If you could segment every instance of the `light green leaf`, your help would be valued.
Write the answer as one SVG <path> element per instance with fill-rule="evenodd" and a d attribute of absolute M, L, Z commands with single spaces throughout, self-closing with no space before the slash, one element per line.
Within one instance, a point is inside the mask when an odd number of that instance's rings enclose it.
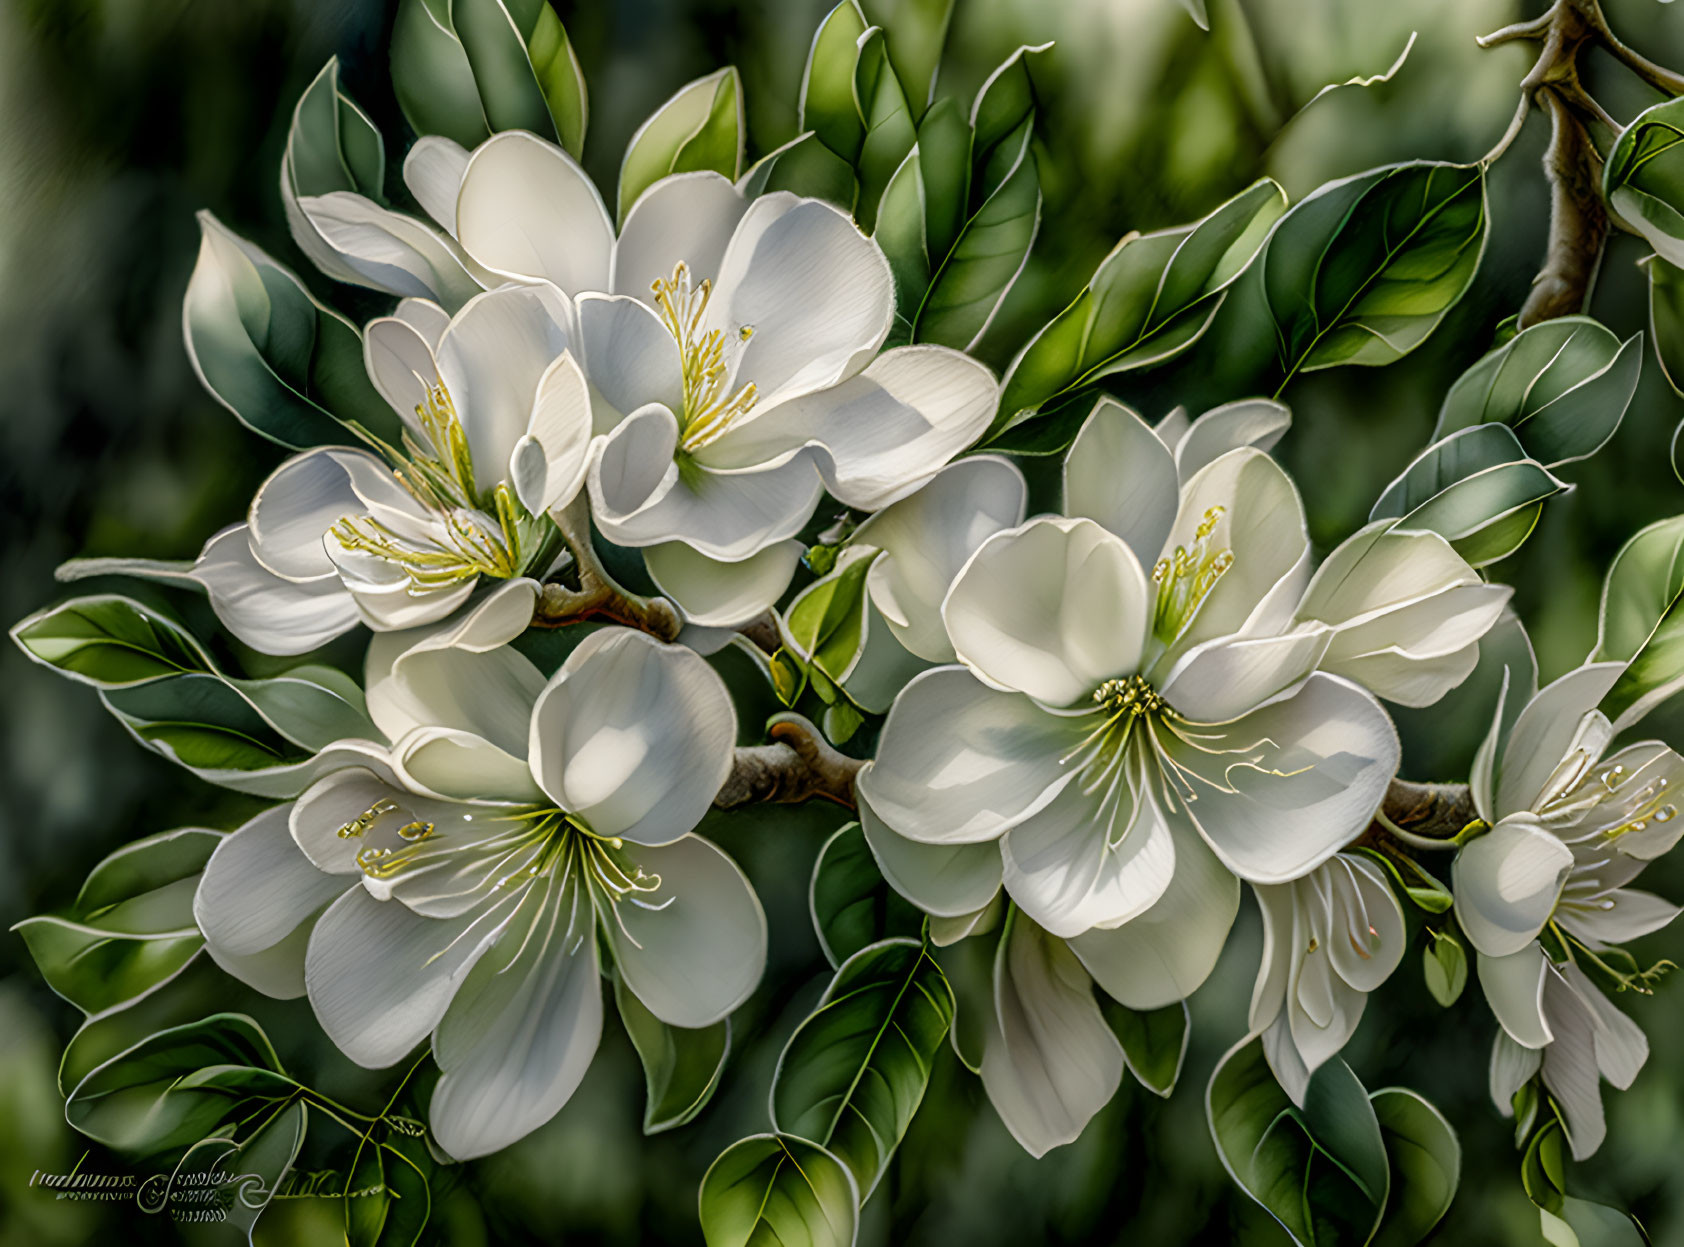
<path fill-rule="evenodd" d="M 739 175 L 745 139 L 741 81 L 735 67 L 728 67 L 689 83 L 676 93 L 641 125 L 629 143 L 621 165 L 617 202 L 618 217 L 621 222 L 641 194 L 659 179 L 677 173 L 712 170 L 734 181 Z"/>
<path fill-rule="evenodd" d="M 486 124 L 490 132 L 523 129 L 558 142 L 577 159 L 581 154 L 588 117 L 584 77 L 560 20 L 546 0 L 451 0 L 448 12 L 472 74 Z M 396 42 L 394 38 L 394 72 L 396 67 Z"/>
<path fill-rule="evenodd" d="M 33 614 L 12 628 L 12 637 L 30 657 L 74 679 L 103 689 L 138 684 L 180 673 L 213 669 L 208 653 L 185 630 L 153 610 L 121 595 L 100 595 L 74 599 Z"/>
<path fill-rule="evenodd" d="M 832 967 L 837 967 L 867 946 L 891 937 L 917 938 L 923 927 L 923 915 L 885 881 L 858 822 L 851 822 L 836 831 L 822 846 L 816 859 L 809 889 L 810 911 L 821 948 Z"/>
<path fill-rule="evenodd" d="M 377 201 L 383 200 L 385 165 L 384 141 L 374 123 L 339 86 L 339 64 L 336 56 L 330 60 L 299 99 L 287 139 L 286 160 L 296 195 L 312 196 L 347 190 Z"/>
<path fill-rule="evenodd" d="M 1344 364 L 1380 365 L 1393 362 L 1419 346 L 1470 285 L 1483 252 L 1487 228 L 1484 167 L 1421 162 L 1378 169 L 1323 186 L 1285 214 L 1263 249 L 1263 290 L 1276 331 L 1279 362 L 1287 381 L 1298 373 Z"/>
<path fill-rule="evenodd" d="M 1179 0 L 1181 5 L 1199 28 L 1208 32 L 1209 28 L 1209 21 L 1207 9 L 1207 0 Z"/>
<path fill-rule="evenodd" d="M 924 946 L 914 940 L 890 939 L 869 946 L 843 962 L 814 1012 L 796 1029 L 780 1058 L 770 1097 L 773 1128 L 824 1146 L 851 1169 L 864 1198 L 870 1194 L 909 1125 L 928 1084 L 932 1063 L 947 1037 L 954 1015 L 953 995 L 941 971 Z"/>
<path fill-rule="evenodd" d="M 923 112 L 933 101 L 938 68 L 954 5 L 953 0 L 868 0 L 869 18 L 887 32 L 890 62 L 916 112 Z"/>
<path fill-rule="evenodd" d="M 1642 262 L 1650 281 L 1650 321 L 1656 355 L 1664 375 L 1675 392 L 1684 394 L 1684 270 L 1657 255 Z"/>
<path fill-rule="evenodd" d="M 70 1125 L 111 1148 L 145 1156 L 195 1144 L 261 1101 L 284 1101 L 298 1092 L 298 1083 L 286 1076 L 270 1042 L 255 1021 L 242 1015 L 216 1014 L 192 1023 L 157 1033 L 99 1065 L 79 1082 L 67 1099 L 66 1112 Z"/>
<path fill-rule="evenodd" d="M 1604 164 L 1603 193 L 1613 210 L 1644 237 L 1663 260 L 1674 265 L 1684 265 L 1684 100 L 1673 99 L 1657 104 L 1637 116 L 1619 135 Z"/>
<path fill-rule="evenodd" d="M 1394 1087 L 1377 1090 L 1370 1099 L 1384 1139 L 1391 1170 L 1391 1189 L 1384 1219 L 1372 1242 L 1375 1247 L 1410 1247 L 1422 1241 L 1442 1218 L 1452 1202 L 1458 1187 L 1461 1153 L 1456 1134 L 1439 1110 L 1412 1090 Z"/>
<path fill-rule="evenodd" d="M 786 626 L 795 655 L 814 664 L 835 682 L 845 681 L 859 656 L 865 629 L 865 578 L 877 551 L 849 548 L 838 561 L 835 570 L 803 589 L 786 610 Z"/>
<path fill-rule="evenodd" d="M 1603 585 L 1597 642 L 1590 661 L 1628 661 L 1635 657 L 1655 632 L 1684 587 L 1684 514 L 1648 525 L 1624 544 L 1610 565 Z"/>
<path fill-rule="evenodd" d="M 16 925 L 44 979 L 53 990 L 90 1016 L 116 1009 L 147 995 L 175 977 L 197 955 L 204 942 L 193 916 L 193 899 L 203 866 L 222 837 L 216 832 L 194 827 L 152 835 L 125 846 L 102 860 L 89 875 L 75 903 L 65 912 L 28 917 Z"/>
<path fill-rule="evenodd" d="M 1440 412 L 1433 439 L 1482 423 L 1502 423 L 1513 429 L 1528 455 L 1551 468 L 1587 457 L 1602 447 L 1617 429 L 1635 393 L 1641 368 L 1641 334 L 1622 342 L 1590 317 L 1573 316 L 1546 321 L 1524 330 L 1476 363 L 1451 387 Z"/>
<path fill-rule="evenodd" d="M 1190 1033 L 1190 1017 L 1185 1001 L 1150 1011 L 1136 1011 L 1119 1004 L 1101 992 L 1098 997 L 1102 1014 L 1123 1048 L 1125 1062 L 1133 1075 L 1152 1092 L 1166 1098 L 1173 1092 L 1185 1059 Z"/>
<path fill-rule="evenodd" d="M 869 27 L 855 0 L 841 0 L 818 27 L 803 75 L 800 98 L 799 129 L 814 132 L 822 144 L 852 166 L 857 159 L 865 136 L 865 124 L 855 94 L 858 43 Z"/>
<path fill-rule="evenodd" d="M 869 233 L 874 228 L 878 205 L 888 182 L 907 156 L 916 140 L 916 129 L 909 103 L 891 64 L 882 30 L 872 27 L 859 41 L 854 84 L 856 104 L 866 127 L 855 164 L 859 180 L 859 196 L 856 212 L 861 228 Z"/>
<path fill-rule="evenodd" d="M 643 1129 L 647 1136 L 687 1124 L 703 1110 L 716 1090 L 732 1045 L 729 1018 L 699 1029 L 677 1028 L 661 1021 L 615 976 L 615 999 L 623 1022 L 642 1063 L 646 1082 L 646 1101 Z"/>
<path fill-rule="evenodd" d="M 1371 511 L 1370 519 L 1396 518 L 1400 528 L 1433 530 L 1442 534 L 1471 565 L 1479 567 L 1507 556 L 1520 546 L 1535 526 L 1544 501 L 1567 488 L 1541 464 L 1530 458 L 1506 424 L 1481 424 L 1459 430 L 1426 449 L 1382 494 Z"/>
<path fill-rule="evenodd" d="M 397 416 L 369 383 L 363 360 L 361 336 L 348 320 L 314 300 L 297 277 L 254 246 L 236 237 L 207 212 L 200 212 L 201 246 L 184 302 L 184 331 L 189 358 L 204 387 L 249 429 L 295 450 L 323 443 L 360 444 L 346 422 L 357 421 L 380 436 L 395 440 L 401 431 Z"/>
<path fill-rule="evenodd" d="M 1651 633 L 1634 655 L 1598 708 L 1613 721 L 1616 733 L 1631 727 L 1646 715 L 1684 689 L 1684 592 L 1673 597 Z"/>
<path fill-rule="evenodd" d="M 769 1134 L 752 1136 L 735 1143 L 716 1159 L 703 1178 L 699 1198 L 700 1224 L 708 1247 L 850 1247 L 856 1240 L 859 1198 L 857 1184 L 847 1167 L 826 1149 L 798 1138 Z"/>
<path fill-rule="evenodd" d="M 1459 998 L 1467 982 L 1468 966 L 1466 953 L 1459 939 L 1450 930 L 1440 931 L 1429 928 L 1425 929 L 1430 941 L 1423 954 L 1423 974 L 1428 990 L 1440 1005 L 1447 1008 Z"/>
<path fill-rule="evenodd" d="M 1085 290 L 1035 337 L 1007 370 L 995 435 L 1027 420 L 1047 404 L 1116 373 L 1149 367 L 1175 356 L 1200 339 L 1233 282 L 1248 267 L 1286 206 L 1285 194 L 1276 182 L 1264 178 L 1192 225 L 1123 239 L 1099 265 Z"/>

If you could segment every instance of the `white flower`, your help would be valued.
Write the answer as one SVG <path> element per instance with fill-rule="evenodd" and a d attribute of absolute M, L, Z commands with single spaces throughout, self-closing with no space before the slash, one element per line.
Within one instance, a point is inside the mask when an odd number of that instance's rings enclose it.
<path fill-rule="evenodd" d="M 1628 887 L 1646 864 L 1675 845 L 1684 829 L 1675 800 L 1684 779 L 1684 758 L 1657 740 L 1633 744 L 1605 757 L 1615 729 L 1596 707 L 1623 669 L 1622 663 L 1592 663 L 1570 672 L 1540 692 L 1517 717 L 1498 762 L 1495 724 L 1476 765 L 1472 786 L 1478 813 L 1493 826 L 1460 849 L 1452 871 L 1457 918 L 1476 949 L 1480 982 L 1501 1028 L 1493 1055 L 1492 1092 L 1500 1110 L 1507 1113 L 1515 1090 L 1541 1068 L 1544 1083 L 1562 1107 L 1575 1157 L 1594 1153 L 1605 1134 L 1597 1074 L 1628 1087 L 1648 1053 L 1640 1029 L 1605 999 L 1585 969 L 1593 969 L 1622 989 L 1648 994 L 1658 970 L 1640 971 L 1619 945 L 1667 925 L 1680 910 L 1656 895 Z"/>
<path fill-rule="evenodd" d="M 208 543 L 193 570 L 225 626 L 255 649 L 274 654 L 304 653 L 361 622 L 380 632 L 408 628 L 445 618 L 463 604 L 480 581 L 545 575 L 561 550 L 559 533 L 547 512 L 566 504 L 581 488 L 590 444 L 590 400 L 586 381 L 571 350 L 579 343 L 572 304 L 548 286 L 503 286 L 471 299 L 453 318 L 424 300 L 405 300 L 394 315 L 370 323 L 364 340 L 369 376 L 405 422 L 404 445 L 375 451 L 325 446 L 289 458 L 258 488 L 246 524 L 226 529 Z"/>
<path fill-rule="evenodd" d="M 1262 957 L 1250 1009 L 1250 1030 L 1262 1035 L 1265 1054 L 1283 1088 L 1301 1105 L 1311 1075 L 1348 1042 L 1362 1016 L 1368 995 L 1397 969 L 1406 943 L 1403 912 L 1378 866 L 1362 856 L 1340 853 L 1304 877 L 1289 884 L 1254 887 L 1265 925 Z"/>
<path fill-rule="evenodd" d="M 600 445 L 591 458 L 588 484 L 596 521 L 611 542 L 643 549 L 651 576 L 696 625 L 730 627 L 756 615 L 782 594 L 801 551 L 791 539 L 808 522 L 825 487 L 848 506 L 875 511 L 914 490 L 984 430 L 996 405 L 997 385 L 985 366 L 945 347 L 906 346 L 879 354 L 895 313 L 891 275 L 883 252 L 847 216 L 821 201 L 773 192 L 750 202 L 728 180 L 713 173 L 685 173 L 658 180 L 632 205 L 618 239 L 596 188 L 563 149 L 523 132 L 507 132 L 485 141 L 466 164 L 456 204 L 456 234 L 467 253 L 488 270 L 522 280 L 549 282 L 577 299 L 582 364 L 589 378 Z"/>
<path fill-rule="evenodd" d="M 512 585 L 454 624 L 406 648 L 378 637 L 370 652 L 370 712 L 394 746 L 341 745 L 342 761 L 294 802 L 259 815 L 220 845 L 203 874 L 194 909 L 214 959 L 259 989 L 282 997 L 305 991 L 324 1030 L 352 1060 L 375 1069 L 393 1064 L 429 1035 L 442 1075 L 429 1107 L 433 1134 L 452 1156 L 481 1156 L 516 1141 L 554 1116 L 578 1085 L 595 1050 L 602 1024 L 599 948 L 610 950 L 616 974 L 656 1016 L 672 1025 L 698 1028 L 727 1015 L 752 992 L 764 964 L 766 929 L 759 902 L 735 863 L 694 833 L 731 764 L 736 719 L 719 677 L 694 653 L 627 629 L 605 628 L 586 637 L 549 681 L 504 641 L 524 626 L 523 606 Z"/>

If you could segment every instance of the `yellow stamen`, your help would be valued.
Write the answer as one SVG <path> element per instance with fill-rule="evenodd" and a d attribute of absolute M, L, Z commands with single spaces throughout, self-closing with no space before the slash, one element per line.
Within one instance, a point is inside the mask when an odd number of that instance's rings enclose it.
<path fill-rule="evenodd" d="M 684 411 L 680 415 L 682 449 L 691 453 L 712 441 L 753 408 L 757 399 L 757 388 L 752 381 L 727 394 L 731 371 L 725 359 L 726 334 L 721 329 L 703 330 L 712 287 L 708 279 L 694 285 L 686 263 L 678 262 L 671 278 L 657 279 L 651 286 L 659 316 L 678 345 L 681 357 Z M 736 332 L 737 341 L 745 344 L 755 333 L 754 325 L 742 325 Z"/>
<path fill-rule="evenodd" d="M 1225 513 L 1225 507 L 1213 506 L 1206 511 L 1190 546 L 1178 546 L 1154 566 L 1152 576 L 1158 587 L 1153 626 L 1154 634 L 1166 645 L 1172 644 L 1187 632 L 1203 603 L 1220 578 L 1235 563 L 1231 549 L 1216 547 L 1212 538 Z"/>

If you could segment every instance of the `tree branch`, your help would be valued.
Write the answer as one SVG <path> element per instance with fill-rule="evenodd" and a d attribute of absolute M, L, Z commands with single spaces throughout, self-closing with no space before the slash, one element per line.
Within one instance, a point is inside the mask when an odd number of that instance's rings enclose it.
<path fill-rule="evenodd" d="M 558 583 L 543 584 L 532 623 L 534 627 L 554 628 L 592 618 L 603 618 L 644 631 L 670 643 L 676 639 L 682 627 L 682 618 L 676 607 L 664 597 L 645 597 L 629 592 L 615 581 L 598 558 L 591 540 L 588 498 L 582 491 L 557 519 L 558 526 L 574 556 L 580 585 L 576 591 Z"/>
<path fill-rule="evenodd" d="M 1542 163 L 1551 194 L 1551 216 L 1545 259 L 1520 313 L 1517 327 L 1523 329 L 1542 321 L 1585 311 L 1604 252 L 1610 223 L 1600 192 L 1602 162 L 1585 128 L 1560 91 L 1547 86 L 1538 92 L 1539 105 L 1550 115 L 1553 132 Z"/>
<path fill-rule="evenodd" d="M 865 762 L 841 753 L 828 743 L 811 722 L 799 714 L 776 715 L 767 731 L 773 743 L 736 748 L 733 769 L 713 802 L 717 808 L 729 809 L 755 803 L 794 803 L 818 796 L 855 809 L 854 778 Z"/>

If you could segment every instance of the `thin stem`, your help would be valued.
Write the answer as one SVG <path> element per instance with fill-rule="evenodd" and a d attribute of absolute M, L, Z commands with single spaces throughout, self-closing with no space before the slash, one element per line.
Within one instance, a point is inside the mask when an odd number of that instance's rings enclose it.
<path fill-rule="evenodd" d="M 579 582 L 578 591 L 556 583 L 544 584 L 533 620 L 533 627 L 557 628 L 595 616 L 642 630 L 668 642 L 676 639 L 682 627 L 682 618 L 675 606 L 665 598 L 636 595 L 618 584 L 599 559 L 592 544 L 588 498 L 582 491 L 557 518 L 557 525 L 574 556 Z"/>
<path fill-rule="evenodd" d="M 1431 851 L 1444 851 L 1453 850 L 1459 847 L 1455 838 L 1443 839 L 1420 836 L 1401 827 L 1391 821 L 1382 810 L 1375 812 L 1374 819 L 1388 834 L 1401 843 L 1416 848 Z"/>

